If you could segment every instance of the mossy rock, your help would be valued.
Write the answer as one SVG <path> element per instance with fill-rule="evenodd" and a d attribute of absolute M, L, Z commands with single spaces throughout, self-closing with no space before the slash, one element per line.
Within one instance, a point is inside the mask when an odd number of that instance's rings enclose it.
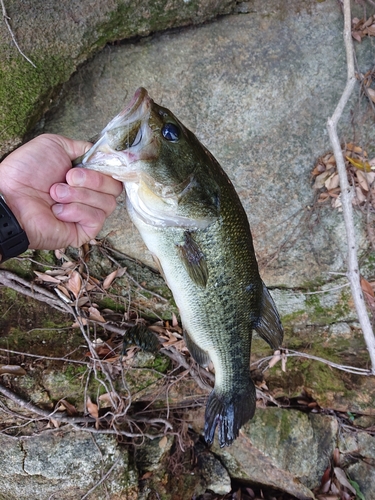
<path fill-rule="evenodd" d="M 0 23 L 0 121 L 2 125 L 0 133 L 0 158 L 20 142 L 24 136 L 37 122 L 58 96 L 62 86 L 77 68 L 81 64 L 95 52 L 107 43 L 137 36 L 144 36 L 152 32 L 185 25 L 199 23 L 231 11 L 236 3 L 232 0 L 223 0 L 216 2 L 209 0 L 195 0 L 188 2 L 159 0 L 140 3 L 133 0 L 125 3 L 118 0 L 103 3 L 98 0 L 83 0 L 77 5 L 73 5 L 67 0 L 61 2 L 32 0 L 21 4 L 15 0 L 9 0 L 6 4 L 7 13 L 10 19 L 10 24 L 20 48 L 32 63 L 28 62 L 17 50 L 11 39 L 5 23 Z"/>

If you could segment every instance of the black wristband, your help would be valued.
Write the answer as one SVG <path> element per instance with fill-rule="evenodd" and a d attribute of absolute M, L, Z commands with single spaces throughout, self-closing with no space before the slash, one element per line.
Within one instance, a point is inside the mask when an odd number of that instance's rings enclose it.
<path fill-rule="evenodd" d="M 6 260 L 19 255 L 28 249 L 29 241 L 25 232 L 19 224 L 16 218 L 5 202 L 0 194 L 0 262 L 4 262 Z"/>

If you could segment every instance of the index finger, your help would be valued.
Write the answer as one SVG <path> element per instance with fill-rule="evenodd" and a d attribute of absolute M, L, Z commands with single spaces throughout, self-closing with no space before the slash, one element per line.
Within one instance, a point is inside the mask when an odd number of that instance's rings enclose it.
<path fill-rule="evenodd" d="M 69 157 L 72 161 L 85 153 L 92 147 L 92 143 L 86 141 L 78 140 L 74 140 L 61 135 L 49 134 L 45 134 L 40 137 L 44 137 L 54 142 L 65 150 Z"/>
<path fill-rule="evenodd" d="M 73 187 L 83 187 L 95 191 L 112 195 L 116 197 L 120 195 L 124 185 L 119 181 L 112 178 L 111 176 L 105 175 L 99 172 L 83 168 L 76 167 L 68 170 L 66 177 L 66 182 Z"/>

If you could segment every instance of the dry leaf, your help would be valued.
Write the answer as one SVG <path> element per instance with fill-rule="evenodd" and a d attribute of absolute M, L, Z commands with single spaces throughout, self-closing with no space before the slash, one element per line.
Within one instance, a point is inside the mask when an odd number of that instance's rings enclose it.
<path fill-rule="evenodd" d="M 115 279 L 124 275 L 126 268 L 118 268 L 118 269 L 114 271 L 107 276 L 103 282 L 103 287 L 105 290 L 108 289 L 114 280 Z"/>
<path fill-rule="evenodd" d="M 337 188 L 339 185 L 339 177 L 337 173 L 335 173 L 330 176 L 326 180 L 324 184 L 326 188 L 328 191 Z"/>
<path fill-rule="evenodd" d="M 88 395 L 86 403 L 87 410 L 92 417 L 94 418 L 98 418 L 99 416 L 99 412 L 98 405 L 92 402 L 90 397 Z"/>
<path fill-rule="evenodd" d="M 326 179 L 330 176 L 330 172 L 329 171 L 325 171 L 317 176 L 314 183 L 313 188 L 316 189 L 320 189 L 323 187 L 324 187 Z"/>
<path fill-rule="evenodd" d="M 361 276 L 360 280 L 360 284 L 363 291 L 372 297 L 375 297 L 374 291 L 371 285 L 366 279 Z"/>
<path fill-rule="evenodd" d="M 355 190 L 357 201 L 358 199 L 358 203 L 362 203 L 366 201 L 367 198 L 365 194 L 363 193 L 362 189 L 358 186 L 356 186 Z"/>
<path fill-rule="evenodd" d="M 358 169 L 366 172 L 370 172 L 371 170 L 371 165 L 366 161 L 359 159 L 355 158 L 355 159 L 348 156 L 345 156 L 345 157 L 352 165 Z"/>
<path fill-rule="evenodd" d="M 78 413 L 77 410 L 74 405 L 71 404 L 67 401 L 63 399 L 60 402 L 66 410 L 68 414 L 68 415 L 72 416 L 77 414 Z"/>
<path fill-rule="evenodd" d="M 59 428 L 60 426 L 60 422 L 57 420 L 51 417 L 49 420 L 49 422 L 51 422 L 55 428 Z"/>
<path fill-rule="evenodd" d="M 359 171 L 359 169 L 356 173 L 357 180 L 361 188 L 365 191 L 369 191 L 369 186 L 368 175 L 370 175 L 370 173 L 368 174 L 365 172 Z"/>
<path fill-rule="evenodd" d="M 368 35 L 371 36 L 375 36 L 375 25 L 372 25 L 368 27 L 364 30 L 363 29 L 363 33 Z"/>
<path fill-rule="evenodd" d="M 87 319 L 83 317 L 80 317 L 80 322 L 77 321 L 72 324 L 72 328 L 80 328 L 82 326 L 86 326 L 88 323 Z"/>
<path fill-rule="evenodd" d="M 164 450 L 168 443 L 168 439 L 167 436 L 163 436 L 160 440 L 159 443 L 159 447 Z"/>
<path fill-rule="evenodd" d="M 48 274 L 36 271 L 33 272 L 38 276 L 38 280 L 56 284 L 59 284 L 60 282 L 61 281 L 52 276 Z"/>
<path fill-rule="evenodd" d="M 355 495 L 356 495 L 356 491 L 354 487 L 351 485 L 346 476 L 344 471 L 340 468 L 338 467 L 334 467 L 334 472 L 336 477 L 341 485 L 350 491 Z"/>
<path fill-rule="evenodd" d="M 326 170 L 326 166 L 323 164 L 319 162 L 315 167 L 312 172 L 312 174 L 314 177 L 318 175 Z"/>
<path fill-rule="evenodd" d="M 361 43 L 362 37 L 363 36 L 361 31 L 352 31 L 351 33 L 353 38 L 360 43 Z"/>
<path fill-rule="evenodd" d="M 27 372 L 20 366 L 16 365 L 0 365 L 0 375 L 4 374 L 21 375 L 26 375 Z"/>
<path fill-rule="evenodd" d="M 99 401 L 102 403 L 106 403 L 111 405 L 112 407 L 113 405 L 113 403 L 119 403 L 119 396 L 114 392 L 109 392 L 111 393 L 106 393 L 99 396 Z"/>
<path fill-rule="evenodd" d="M 173 312 L 172 314 L 172 325 L 173 327 L 177 327 L 178 325 L 178 321 L 176 316 Z"/>
<path fill-rule="evenodd" d="M 82 284 L 82 279 L 80 274 L 76 271 L 72 271 L 72 272 L 68 281 L 66 284 L 67 288 L 72 292 L 75 298 L 76 298 L 80 295 Z"/>
<path fill-rule="evenodd" d="M 60 260 L 64 258 L 65 253 L 65 249 L 63 247 L 62 249 L 58 249 L 54 251 L 56 258 Z"/>
<path fill-rule="evenodd" d="M 367 157 L 367 153 L 363 151 L 363 149 L 359 146 L 358 146 L 353 143 L 347 143 L 345 147 L 347 151 L 350 151 L 360 155 L 362 154 Z"/>
<path fill-rule="evenodd" d="M 89 318 L 95 321 L 97 321 L 105 323 L 106 321 L 100 313 L 99 310 L 92 306 L 90 306 L 88 312 L 89 310 Z"/>

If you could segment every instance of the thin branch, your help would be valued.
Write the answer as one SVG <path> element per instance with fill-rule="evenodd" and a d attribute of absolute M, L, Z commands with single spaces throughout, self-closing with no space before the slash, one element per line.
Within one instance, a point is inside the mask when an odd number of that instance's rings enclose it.
<path fill-rule="evenodd" d="M 38 355 L 22 352 L 9 349 L 1 348 L 0 347 L 0 351 L 10 354 L 22 355 L 22 356 L 36 358 L 41 360 L 56 361 L 61 361 L 70 363 L 74 363 L 82 365 L 90 366 L 90 362 L 75 360 L 64 357 L 53 357 Z"/>
<path fill-rule="evenodd" d="M 327 125 L 328 132 L 333 149 L 338 171 L 341 190 L 341 197 L 343 214 L 347 236 L 348 254 L 348 269 L 347 276 L 350 284 L 351 290 L 357 313 L 371 361 L 372 370 L 372 374 L 375 375 L 375 339 L 370 320 L 366 308 L 360 283 L 360 277 L 356 246 L 355 237 L 355 231 L 353 219 L 352 198 L 353 194 L 348 181 L 343 154 L 341 148 L 337 132 L 337 125 L 356 84 L 351 28 L 351 19 L 350 0 L 344 0 L 344 37 L 347 60 L 347 81 L 345 89 L 333 114 L 328 120 Z"/>
<path fill-rule="evenodd" d="M 36 68 L 36 66 L 23 52 L 20 48 L 18 44 L 9 22 L 10 18 L 7 14 L 5 6 L 3 0 L 0 0 L 0 2 L 2 9 L 3 19 L 11 36 L 12 40 L 20 54 L 35 68 Z"/>
<path fill-rule="evenodd" d="M 362 368 L 339 364 L 320 357 L 305 353 L 288 349 L 288 352 L 284 353 L 286 357 L 301 357 L 321 362 L 327 365 L 345 372 L 351 373 L 364 376 L 369 376 L 373 374 L 371 370 Z M 250 367 L 255 367 L 259 368 L 266 362 L 271 361 L 274 357 L 274 355 L 262 358 L 253 363 L 251 363 Z M 268 368 L 268 365 L 264 370 L 265 372 Z"/>
<path fill-rule="evenodd" d="M 28 410 L 38 415 L 44 419 L 50 420 L 52 418 L 59 421 L 66 423 L 74 424 L 81 423 L 95 423 L 96 419 L 92 417 L 79 417 L 67 416 L 64 414 L 54 412 L 56 411 L 51 412 L 42 409 L 38 407 L 32 403 L 27 401 L 0 383 L 0 393 L 7 397 L 19 406 Z"/>
<path fill-rule="evenodd" d="M 58 298 L 51 292 L 22 278 L 16 274 L 4 269 L 0 269 L 0 284 L 13 289 L 22 294 L 46 303 L 62 312 L 73 314 L 72 313 L 71 307 Z"/>
<path fill-rule="evenodd" d="M 121 458 L 121 456 L 119 456 L 112 465 L 106 473 L 106 474 L 102 476 L 102 477 L 86 494 L 81 497 L 81 500 L 87 499 L 89 495 L 99 486 L 108 478 L 113 471 L 115 467 L 119 462 Z"/>

